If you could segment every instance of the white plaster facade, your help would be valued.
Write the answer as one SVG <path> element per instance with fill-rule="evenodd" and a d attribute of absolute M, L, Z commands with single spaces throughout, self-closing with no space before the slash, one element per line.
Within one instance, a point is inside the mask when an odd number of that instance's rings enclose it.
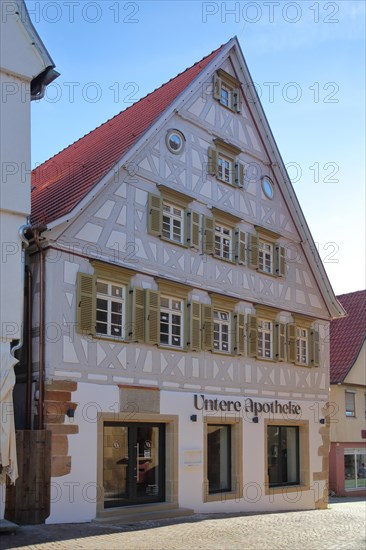
<path fill-rule="evenodd" d="M 178 448 L 176 462 L 170 465 L 169 483 L 178 487 L 170 501 L 177 507 L 192 509 L 197 512 L 309 509 L 326 505 L 327 456 L 329 443 L 327 428 L 319 420 L 325 416 L 329 384 L 329 348 L 327 334 L 330 318 L 343 314 L 328 281 L 269 130 L 258 106 L 243 97 L 240 114 L 226 108 L 212 96 L 212 77 L 220 68 L 240 82 L 242 93 L 252 84 L 237 41 L 233 38 L 118 163 L 77 206 L 71 213 L 49 224 L 44 243 L 46 251 L 46 375 L 49 385 L 49 400 L 55 400 L 64 383 L 77 382 L 70 399 L 77 406 L 74 419 L 61 415 L 62 428 L 55 428 L 55 419 L 48 418 L 47 428 L 55 435 L 68 434 L 67 458 L 69 469 L 52 477 L 51 513 L 48 522 L 90 521 L 103 509 L 103 488 L 100 481 L 103 453 L 100 431 L 103 418 L 115 414 L 115 421 L 126 422 L 126 410 L 121 400 L 121 392 L 137 387 L 160 392 L 159 411 L 151 410 L 151 419 L 175 417 Z M 101 265 L 112 265 L 128 275 L 128 289 L 157 289 L 163 284 L 187 285 L 187 301 L 209 304 L 218 297 L 232 299 L 233 313 L 247 316 L 264 308 L 273 312 L 273 323 L 289 324 L 303 318 L 308 330 L 319 331 L 320 343 L 318 366 L 302 366 L 285 360 L 265 360 L 250 356 L 247 329 L 243 354 L 182 350 L 133 341 L 91 337 L 78 331 L 76 314 L 79 303 L 77 288 L 77 273 L 92 275 Z M 208 414 L 197 414 L 192 404 L 196 393 L 211 399 L 286 403 L 291 400 L 300 406 L 300 413 L 287 419 L 279 414 L 262 413 L 256 423 L 240 414 L 239 432 L 232 433 L 243 441 L 237 453 L 240 464 L 235 473 L 241 484 L 237 495 L 213 499 L 202 496 L 205 484 L 204 429 Z M 277 243 L 287 249 L 286 274 L 278 277 L 250 267 L 247 260 L 242 265 L 222 260 L 205 253 L 201 243 L 204 238 L 202 220 L 218 210 L 231 219 L 233 228 L 251 235 L 264 230 L 277 236 Z M 200 243 L 197 249 L 164 240 L 148 232 L 148 195 L 165 193 L 167 188 L 190 197 L 189 208 L 200 215 Z M 301 429 L 300 483 L 290 489 L 278 488 L 266 495 L 266 426 L 271 420 Z M 261 174 L 269 176 L 274 184 L 274 196 L 270 200 L 263 192 L 260 178 L 236 187 L 207 174 L 208 150 L 216 137 L 239 149 L 238 158 L 246 166 L 255 163 Z M 181 155 L 172 154 L 166 147 L 166 135 L 170 128 L 177 128 L 185 136 L 185 148 Z M 193 451 L 202 459 L 193 467 L 184 465 L 184 451 Z M 122 518 L 126 511 L 138 513 L 138 505 L 114 509 Z M 235 413 L 227 412 L 224 419 L 235 424 Z M 35 282 L 38 275 L 36 258 L 33 265 Z M 98 412 L 97 417 L 89 419 L 88 411 Z M 198 417 L 195 423 L 189 419 L 195 412 Z M 35 354 L 33 360 L 36 371 L 38 358 Z M 145 410 L 143 422 L 150 422 Z M 135 403 L 138 415 L 140 403 Z M 224 420 L 220 412 L 218 423 Z"/>

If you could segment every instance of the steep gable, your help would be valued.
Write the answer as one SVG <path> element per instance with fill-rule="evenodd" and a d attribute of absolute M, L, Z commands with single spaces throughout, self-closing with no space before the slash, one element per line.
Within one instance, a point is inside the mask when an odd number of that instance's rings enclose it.
<path fill-rule="evenodd" d="M 32 175 L 32 220 L 33 224 L 48 223 L 70 212 L 93 187 L 136 142 L 141 136 L 214 58 L 222 48 L 222 46 L 159 88 L 80 139 L 35 169 Z"/>

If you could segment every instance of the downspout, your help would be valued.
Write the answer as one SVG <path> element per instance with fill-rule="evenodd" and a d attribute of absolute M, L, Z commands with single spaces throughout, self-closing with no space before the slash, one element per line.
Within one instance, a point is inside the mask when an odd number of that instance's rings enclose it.
<path fill-rule="evenodd" d="M 45 311 L 44 296 L 44 278 L 45 262 L 44 251 L 39 241 L 39 237 L 42 229 L 45 228 L 33 229 L 33 234 L 35 245 L 37 246 L 40 256 L 40 280 L 39 309 L 39 383 L 38 406 L 38 429 L 42 430 L 44 426 L 44 356 L 45 352 L 44 345 L 45 334 L 44 315 Z"/>
<path fill-rule="evenodd" d="M 22 291 L 21 310 L 22 320 L 24 317 L 24 298 L 25 276 L 25 250 L 29 245 L 29 241 L 25 236 L 25 232 L 32 229 L 30 223 L 23 225 L 18 229 L 18 233 L 20 238 L 22 242 L 21 258 L 22 272 Z M 20 338 L 18 344 L 11 348 L 10 354 L 15 358 L 15 352 L 22 348 L 23 344 L 23 325 L 20 328 Z"/>
<path fill-rule="evenodd" d="M 26 307 L 27 315 L 27 367 L 26 390 L 26 403 L 25 426 L 27 430 L 31 430 L 32 392 L 32 379 L 33 375 L 32 366 L 32 313 L 33 309 L 32 282 L 32 274 L 30 269 L 26 266 L 26 271 L 27 281 L 26 285 L 27 289 L 27 309 Z"/>

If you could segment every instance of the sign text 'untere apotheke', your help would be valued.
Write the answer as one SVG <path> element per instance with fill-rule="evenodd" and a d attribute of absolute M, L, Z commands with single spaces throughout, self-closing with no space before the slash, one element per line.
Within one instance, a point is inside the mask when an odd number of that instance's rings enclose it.
<path fill-rule="evenodd" d="M 252 413 L 256 416 L 262 413 L 285 414 L 299 415 L 301 412 L 301 406 L 290 401 L 286 403 L 279 403 L 277 400 L 263 403 L 254 401 L 250 398 L 245 399 L 244 404 L 240 401 L 227 400 L 223 399 L 208 399 L 202 394 L 200 395 L 194 394 L 194 406 L 196 410 L 231 412 L 239 412 L 244 411 L 248 413 Z"/>

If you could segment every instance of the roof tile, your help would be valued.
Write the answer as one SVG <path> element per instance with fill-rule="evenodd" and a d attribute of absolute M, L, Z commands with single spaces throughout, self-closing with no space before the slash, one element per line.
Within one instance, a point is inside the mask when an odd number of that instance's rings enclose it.
<path fill-rule="evenodd" d="M 338 296 L 336 297 L 346 311 L 348 316 L 332 321 L 330 325 L 330 379 L 332 384 L 343 382 L 354 363 L 357 358 L 366 336 L 366 290 L 355 292 Z"/>
<path fill-rule="evenodd" d="M 32 224 L 43 224 L 48 223 L 69 213 L 136 142 L 163 112 L 192 82 L 205 67 L 210 63 L 223 47 L 219 48 L 154 91 L 66 148 L 32 171 Z"/>

